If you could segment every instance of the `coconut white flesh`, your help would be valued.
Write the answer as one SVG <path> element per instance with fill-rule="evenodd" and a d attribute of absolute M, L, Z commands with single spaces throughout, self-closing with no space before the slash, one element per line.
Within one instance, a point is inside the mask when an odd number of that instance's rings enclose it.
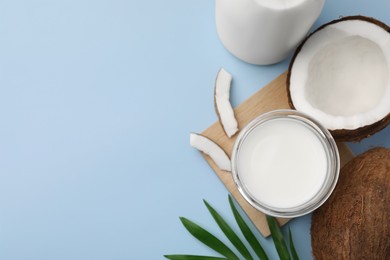
<path fill-rule="evenodd" d="M 199 134 L 191 133 L 190 136 L 190 144 L 191 146 L 208 155 L 215 163 L 220 169 L 226 171 L 230 172 L 231 170 L 231 163 L 229 158 L 222 148 L 218 145 L 206 137 L 203 136 Z"/>
<path fill-rule="evenodd" d="M 377 25 L 362 20 L 348 20 L 329 25 L 318 31 L 308 39 L 295 59 L 291 72 L 290 83 L 290 95 L 295 108 L 310 115 L 318 120 L 330 130 L 345 129 L 351 130 L 372 124 L 384 118 L 390 111 L 390 34 Z"/>
<path fill-rule="evenodd" d="M 232 78 L 231 74 L 222 68 L 218 73 L 216 78 L 215 85 L 215 106 L 220 120 L 226 134 L 229 138 L 233 136 L 238 130 L 238 124 L 234 114 L 234 111 L 230 102 L 230 90 Z"/>

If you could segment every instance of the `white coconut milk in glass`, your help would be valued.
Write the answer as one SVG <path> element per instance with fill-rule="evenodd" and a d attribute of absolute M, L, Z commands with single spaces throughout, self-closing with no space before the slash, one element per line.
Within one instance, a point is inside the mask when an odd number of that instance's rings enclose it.
<path fill-rule="evenodd" d="M 244 128 L 238 137 L 233 151 L 232 162 L 232 170 L 234 179 L 240 192 L 253 206 L 269 215 L 285 217 L 304 215 L 319 207 L 329 196 L 337 182 L 339 169 L 339 156 L 335 142 L 327 130 L 305 115 L 291 110 L 277 110 L 259 117 L 254 120 Z"/>
<path fill-rule="evenodd" d="M 320 14 L 325 0 L 216 0 L 216 26 L 219 37 L 225 47 L 235 56 L 249 63 L 261 65 L 276 63 L 287 57 L 290 52 L 299 44 L 306 35 Z"/>

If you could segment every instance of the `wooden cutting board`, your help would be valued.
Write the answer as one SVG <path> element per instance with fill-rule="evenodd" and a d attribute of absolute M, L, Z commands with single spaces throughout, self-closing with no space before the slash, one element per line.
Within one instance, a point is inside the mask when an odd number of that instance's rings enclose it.
<path fill-rule="evenodd" d="M 278 109 L 289 108 L 286 89 L 286 78 L 287 74 L 286 71 L 266 86 L 262 88 L 252 96 L 241 104 L 235 109 L 235 113 L 240 129 L 242 129 L 246 124 L 259 115 L 272 110 Z M 215 172 L 246 213 L 249 218 L 262 234 L 264 236 L 268 236 L 270 233 L 266 220 L 265 215 L 254 208 L 250 204 L 246 202 L 237 189 L 232 178 L 231 174 L 221 171 L 207 155 L 203 154 L 203 155 L 211 167 Z M 229 139 L 225 134 L 218 121 L 201 133 L 221 146 L 230 157 L 231 155 L 236 137 Z M 342 143 L 338 143 L 338 145 L 341 161 L 341 166 L 348 162 L 354 156 L 346 144 Z M 279 223 L 282 225 L 288 222 L 289 219 L 278 219 Z"/>

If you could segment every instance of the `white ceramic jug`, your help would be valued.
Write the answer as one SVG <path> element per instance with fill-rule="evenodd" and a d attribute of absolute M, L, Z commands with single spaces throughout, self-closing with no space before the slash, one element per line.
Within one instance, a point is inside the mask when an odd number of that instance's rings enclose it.
<path fill-rule="evenodd" d="M 291 53 L 307 34 L 313 24 L 320 14 L 325 0 L 216 0 L 216 25 L 218 34 L 224 46 L 234 55 L 242 60 L 252 64 L 263 65 L 276 63 L 284 59 Z"/>

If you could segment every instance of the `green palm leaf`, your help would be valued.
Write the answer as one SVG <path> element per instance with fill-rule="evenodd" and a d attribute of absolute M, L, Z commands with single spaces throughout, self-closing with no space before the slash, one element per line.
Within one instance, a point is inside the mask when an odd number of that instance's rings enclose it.
<path fill-rule="evenodd" d="M 237 259 L 238 260 L 239 259 L 230 248 L 229 248 L 221 241 L 212 234 L 198 225 L 191 221 L 183 217 L 179 217 L 181 221 L 185 227 L 193 236 L 206 245 L 217 252 L 226 257 L 233 260 Z"/>
<path fill-rule="evenodd" d="M 164 255 L 165 258 L 173 260 L 216 260 L 220 259 L 239 260 L 239 259 L 235 253 L 219 239 L 209 232 L 193 222 L 181 216 L 180 219 L 186 229 L 197 239 L 204 244 L 227 258 L 211 256 L 189 255 L 180 254 L 168 255 Z M 289 238 L 290 252 L 289 250 L 278 223 L 274 217 L 266 216 L 267 221 L 275 247 L 281 260 L 292 260 L 299 260 L 299 258 L 293 242 L 291 230 L 289 230 Z M 251 246 L 258 257 L 262 260 L 269 260 L 261 245 L 240 214 L 234 204 L 232 197 L 229 194 L 229 202 L 236 221 L 241 231 L 248 242 Z M 209 205 L 207 201 L 203 200 L 205 204 L 218 225 L 228 238 L 243 256 L 247 259 L 253 259 L 248 250 L 236 234 L 223 218 Z"/>
<path fill-rule="evenodd" d="M 268 225 L 270 229 L 272 238 L 274 242 L 275 246 L 276 249 L 281 260 L 291 260 L 290 254 L 278 223 L 277 222 L 275 218 L 267 215 L 266 217 Z"/>
<path fill-rule="evenodd" d="M 219 260 L 228 259 L 226 258 L 214 257 L 210 256 L 206 256 L 190 255 L 164 255 L 165 258 L 173 260 Z"/>
<path fill-rule="evenodd" d="M 299 258 L 295 248 L 294 243 L 292 237 L 292 233 L 290 227 L 289 230 L 289 239 L 290 249 L 293 260 L 299 260 Z"/>
<path fill-rule="evenodd" d="M 253 258 L 248 250 L 238 236 L 222 217 L 220 215 L 205 199 L 204 202 L 209 211 L 218 225 L 226 236 L 237 249 L 244 258 L 248 260 L 253 260 Z"/>
<path fill-rule="evenodd" d="M 268 260 L 268 257 L 257 239 L 244 220 L 239 213 L 233 202 L 233 198 L 229 195 L 229 202 L 233 213 L 237 223 L 241 230 L 241 231 L 248 242 L 251 246 L 258 257 L 262 260 Z"/>

